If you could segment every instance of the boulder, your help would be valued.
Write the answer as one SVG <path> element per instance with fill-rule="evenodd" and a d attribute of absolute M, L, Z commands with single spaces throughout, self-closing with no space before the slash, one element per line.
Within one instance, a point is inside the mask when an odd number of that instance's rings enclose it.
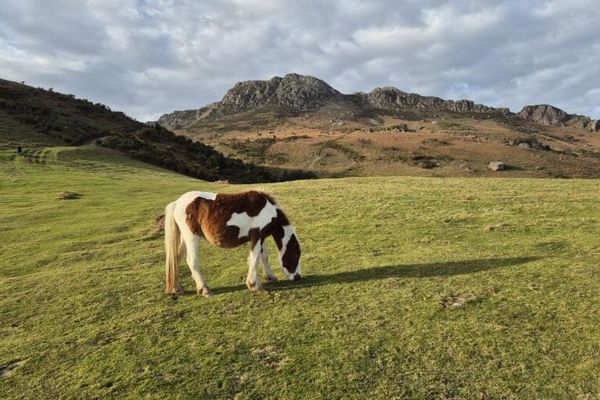
<path fill-rule="evenodd" d="M 490 161 L 488 164 L 488 169 L 494 171 L 501 171 L 506 169 L 506 166 L 504 162 L 500 161 Z"/>

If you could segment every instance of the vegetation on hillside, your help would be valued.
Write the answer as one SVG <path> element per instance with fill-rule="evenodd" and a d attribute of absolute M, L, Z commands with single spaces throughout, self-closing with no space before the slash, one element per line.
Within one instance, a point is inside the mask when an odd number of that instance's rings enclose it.
<path fill-rule="evenodd" d="M 31 141 L 28 137 L 29 132 L 46 136 L 49 142 L 71 145 L 79 145 L 96 138 L 116 133 L 129 133 L 141 128 L 142 124 L 128 117 L 124 113 L 112 111 L 109 107 L 99 103 L 94 103 L 84 99 L 78 99 L 73 95 L 69 95 L 4 80 L 0 80 L 0 115 L 3 121 L 10 119 L 27 128 L 18 134 L 9 132 L 3 132 L 2 146 L 30 145 Z"/>
<path fill-rule="evenodd" d="M 250 163 L 245 163 L 238 159 L 226 157 L 209 146 L 192 140 L 183 136 L 178 136 L 163 128 L 158 126 L 151 128 L 147 127 L 130 134 L 113 135 L 101 140 L 101 145 L 107 147 L 124 151 L 136 159 L 167 168 L 186 175 L 209 181 L 220 180 L 227 180 L 235 183 L 268 182 L 315 178 L 314 173 L 297 170 L 258 166 Z"/>

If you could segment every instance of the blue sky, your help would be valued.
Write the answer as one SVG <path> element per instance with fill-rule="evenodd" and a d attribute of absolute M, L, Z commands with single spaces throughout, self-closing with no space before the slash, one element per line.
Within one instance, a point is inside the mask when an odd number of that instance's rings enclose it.
<path fill-rule="evenodd" d="M 195 108 L 220 99 L 227 89 L 239 80 L 264 79 L 292 72 L 317 76 L 343 92 L 368 91 L 378 86 L 395 86 L 402 90 L 454 99 L 466 98 L 492 106 L 507 106 L 516 112 L 525 104 L 549 103 L 574 113 L 600 118 L 600 8 L 595 0 L 449 1 L 416 0 L 404 1 L 317 1 L 225 0 L 219 1 L 117 0 L 56 0 L 20 1 L 5 2 L 0 9 L 0 77 L 54 89 L 104 103 L 141 120 L 156 119 L 160 114 L 174 110 Z"/>

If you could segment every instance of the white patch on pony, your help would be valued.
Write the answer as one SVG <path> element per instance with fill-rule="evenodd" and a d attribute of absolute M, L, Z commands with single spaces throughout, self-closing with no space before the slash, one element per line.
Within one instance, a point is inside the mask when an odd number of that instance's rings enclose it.
<path fill-rule="evenodd" d="M 200 197 L 204 199 L 214 201 L 216 198 L 217 194 L 212 192 L 197 191 L 193 191 L 185 194 L 186 195 L 193 195 L 195 199 L 196 197 Z"/>
<path fill-rule="evenodd" d="M 277 215 L 276 207 L 271 203 L 268 200 L 257 216 L 252 217 L 246 212 L 239 213 L 233 212 L 226 224 L 226 226 L 235 226 L 239 228 L 238 238 L 240 238 L 248 236 L 251 229 L 257 228 L 261 229 L 268 225 Z"/>
<path fill-rule="evenodd" d="M 179 214 L 183 213 L 185 216 L 185 211 L 190 204 L 199 197 L 207 200 L 214 201 L 217 195 L 216 193 L 199 191 L 190 191 L 180 196 L 176 201 L 177 205 L 176 207 L 180 210 Z"/>
<path fill-rule="evenodd" d="M 187 207 L 195 200 L 199 197 L 204 199 L 213 201 L 217 198 L 215 193 L 199 191 L 191 191 L 182 195 L 176 200 L 176 204 L 174 212 L 174 217 L 178 225 L 183 232 L 191 232 L 188 227 L 186 222 L 187 218 Z"/>
<path fill-rule="evenodd" d="M 291 225 L 287 225 L 283 227 L 284 231 L 284 235 L 282 239 L 282 253 L 285 253 L 285 250 L 292 236 L 295 232 L 295 228 Z"/>

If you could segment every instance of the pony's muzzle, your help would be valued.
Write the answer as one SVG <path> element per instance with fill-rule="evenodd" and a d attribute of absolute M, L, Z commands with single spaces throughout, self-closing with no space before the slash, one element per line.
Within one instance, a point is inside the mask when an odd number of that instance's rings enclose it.
<path fill-rule="evenodd" d="M 301 279 L 301 275 L 297 273 L 293 276 L 293 281 L 300 281 Z"/>

